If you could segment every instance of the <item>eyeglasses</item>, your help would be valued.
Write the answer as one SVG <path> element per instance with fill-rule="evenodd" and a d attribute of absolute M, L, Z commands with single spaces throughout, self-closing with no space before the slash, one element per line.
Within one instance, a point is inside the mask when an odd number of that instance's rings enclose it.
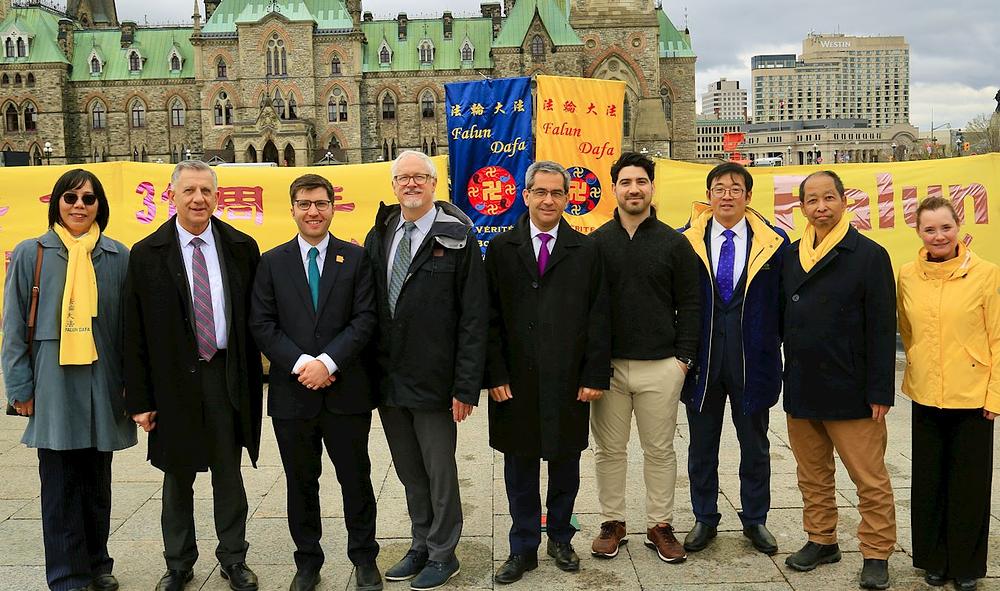
<path fill-rule="evenodd" d="M 529 190 L 529 193 L 534 197 L 540 199 L 544 198 L 550 194 L 555 199 L 562 199 L 568 194 L 561 189 L 548 190 L 540 188 L 534 188 Z"/>
<path fill-rule="evenodd" d="M 713 187 L 710 192 L 713 197 L 719 198 L 724 197 L 727 193 L 735 198 L 739 198 L 745 195 L 746 192 L 744 188 L 737 186 L 728 188 L 724 187 Z"/>
<path fill-rule="evenodd" d="M 433 177 L 428 174 L 417 174 L 413 175 L 398 175 L 392 178 L 398 185 L 407 185 L 412 180 L 417 185 L 424 185 Z"/>
<path fill-rule="evenodd" d="M 323 212 L 329 209 L 332 203 L 330 200 L 295 200 L 294 204 L 297 209 L 301 211 L 308 211 L 311 207 L 315 206 L 318 212 Z"/>
<path fill-rule="evenodd" d="M 64 193 L 62 199 L 67 205 L 74 206 L 77 202 L 78 198 L 82 199 L 84 206 L 93 206 L 97 201 L 97 196 L 92 194 L 86 194 L 81 197 L 74 193 Z"/>

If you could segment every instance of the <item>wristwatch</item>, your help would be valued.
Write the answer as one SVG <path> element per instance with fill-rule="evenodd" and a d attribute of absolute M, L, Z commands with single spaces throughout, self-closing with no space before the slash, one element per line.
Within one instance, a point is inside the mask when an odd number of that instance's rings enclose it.
<path fill-rule="evenodd" d="M 676 359 L 687 366 L 688 371 L 689 370 L 693 369 L 694 364 L 693 360 L 687 357 L 681 356 L 675 356 Z"/>

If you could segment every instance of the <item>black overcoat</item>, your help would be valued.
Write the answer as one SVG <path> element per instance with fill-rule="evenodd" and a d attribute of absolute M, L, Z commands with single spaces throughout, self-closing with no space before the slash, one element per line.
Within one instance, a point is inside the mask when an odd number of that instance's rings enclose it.
<path fill-rule="evenodd" d="M 207 471 L 210 451 L 203 414 L 202 378 L 199 373 L 198 353 L 191 312 L 190 294 L 176 228 L 176 218 L 172 218 L 134 246 L 130 257 L 125 292 L 125 362 L 126 404 L 130 415 L 157 410 L 156 427 L 149 435 L 147 459 L 156 467 L 167 472 L 183 470 Z M 255 273 L 260 257 L 259 249 L 252 237 L 213 217 L 211 223 L 219 252 L 227 303 L 228 344 L 226 352 L 228 394 L 238 418 L 237 434 L 255 466 L 259 451 L 262 411 L 262 378 L 261 355 L 248 331 L 250 303 Z"/>
<path fill-rule="evenodd" d="M 557 237 L 544 276 L 539 276 L 526 213 L 514 228 L 493 239 L 487 250 L 486 265 L 490 297 L 490 325 L 485 387 L 510 384 L 512 399 L 499 403 L 489 400 L 490 445 L 501 452 L 548 459 L 579 453 L 588 446 L 589 404 L 576 400 L 580 386 L 608 390 L 610 379 L 610 329 L 607 291 L 596 241 L 572 229 L 565 220 L 560 221 Z"/>

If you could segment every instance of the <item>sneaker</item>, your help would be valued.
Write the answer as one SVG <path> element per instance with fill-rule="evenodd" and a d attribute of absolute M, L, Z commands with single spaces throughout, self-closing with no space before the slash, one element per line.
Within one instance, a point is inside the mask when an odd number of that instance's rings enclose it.
<path fill-rule="evenodd" d="M 620 521 L 606 521 L 601 524 L 601 529 L 597 538 L 595 538 L 592 544 L 592 555 L 596 557 L 609 558 L 615 557 L 619 552 L 619 547 L 627 542 L 625 523 Z"/>
<path fill-rule="evenodd" d="M 809 540 L 800 550 L 786 558 L 785 564 L 796 571 L 805 572 L 810 571 L 822 564 L 839 562 L 841 559 L 841 553 L 839 549 L 839 545 L 835 543 L 827 545 L 819 544 Z"/>
<path fill-rule="evenodd" d="M 873 559 L 865 558 L 863 562 L 863 567 L 860 576 L 860 587 L 866 589 L 887 589 L 889 586 L 889 577 L 887 560 L 883 559 Z"/>
<path fill-rule="evenodd" d="M 428 591 L 442 587 L 452 578 L 456 576 L 460 573 L 460 562 L 454 557 L 447 562 L 428 560 L 424 568 L 420 572 L 411 582 L 410 587 L 411 591 Z"/>
<path fill-rule="evenodd" d="M 406 554 L 401 560 L 391 567 L 385 573 L 385 579 L 391 581 L 402 581 L 411 579 L 416 576 L 422 571 L 426 564 L 428 559 L 428 555 L 411 549 Z"/>
<path fill-rule="evenodd" d="M 669 524 L 659 524 L 647 530 L 647 538 L 644 544 L 651 548 L 655 549 L 660 559 L 669 563 L 678 563 L 682 562 L 687 558 L 686 553 L 683 547 L 675 537 L 673 527 Z"/>

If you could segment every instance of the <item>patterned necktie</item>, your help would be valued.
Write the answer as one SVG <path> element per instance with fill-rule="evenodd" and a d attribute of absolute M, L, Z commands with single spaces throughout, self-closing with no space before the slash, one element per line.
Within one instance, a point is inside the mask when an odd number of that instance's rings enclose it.
<path fill-rule="evenodd" d="M 308 252 L 308 281 L 314 309 L 318 311 L 318 305 L 320 274 L 317 259 L 319 252 L 316 247 L 312 247 Z"/>
<path fill-rule="evenodd" d="M 206 244 L 201 238 L 195 237 L 189 242 L 194 248 L 192 259 L 193 295 L 193 303 L 195 314 L 195 325 L 199 356 L 206 361 L 212 359 L 218 349 L 217 344 L 212 298 L 208 272 L 205 257 L 200 247 Z"/>
<path fill-rule="evenodd" d="M 388 297 L 390 309 L 394 317 L 396 305 L 401 289 L 409 268 L 412 257 L 411 252 L 411 241 L 412 233 L 416 227 L 414 222 L 406 221 L 403 225 L 403 236 L 398 245 L 393 262 L 390 282 L 388 292 Z"/>
<path fill-rule="evenodd" d="M 722 234 L 726 238 L 721 248 L 717 274 L 717 278 L 720 294 L 724 302 L 727 303 L 732 299 L 734 289 L 733 285 L 734 277 L 735 251 L 735 244 L 734 242 L 735 232 L 729 229 L 725 229 Z"/>
<path fill-rule="evenodd" d="M 541 246 L 539 250 L 537 260 L 539 276 L 543 276 L 546 269 L 550 254 L 547 244 L 553 237 L 547 233 L 539 233 L 537 236 L 541 242 Z"/>

